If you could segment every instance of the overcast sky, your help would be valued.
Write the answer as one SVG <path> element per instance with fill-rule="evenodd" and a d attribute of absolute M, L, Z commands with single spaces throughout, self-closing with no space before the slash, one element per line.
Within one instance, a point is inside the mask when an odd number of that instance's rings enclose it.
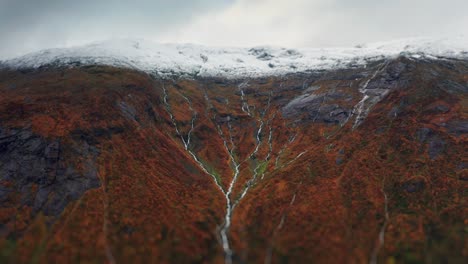
<path fill-rule="evenodd" d="M 438 37 L 468 35 L 468 0 L 275 0 L 88 0 L 0 0 L 0 58 L 6 58 L 41 49 L 76 45 L 113 38 L 143 38 L 160 42 L 195 43 L 216 46 L 249 46 L 268 45 L 294 47 L 304 47 L 349 46 L 362 43 L 421 36 Z"/>

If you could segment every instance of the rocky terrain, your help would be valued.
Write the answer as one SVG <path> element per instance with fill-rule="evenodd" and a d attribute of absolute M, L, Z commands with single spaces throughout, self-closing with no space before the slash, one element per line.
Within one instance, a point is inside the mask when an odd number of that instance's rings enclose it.
<path fill-rule="evenodd" d="M 146 262 L 159 263 L 465 263 L 468 257 L 467 228 L 467 201 L 468 59 L 401 54 L 397 56 L 368 58 L 364 64 L 347 62 L 341 66 L 230 78 L 215 74 L 163 74 L 159 71 L 145 71 L 140 68 L 89 61 L 82 64 L 54 60 L 38 65 L 4 63 L 0 78 L 0 263 Z M 261 61 L 274 64 L 263 56 Z"/>

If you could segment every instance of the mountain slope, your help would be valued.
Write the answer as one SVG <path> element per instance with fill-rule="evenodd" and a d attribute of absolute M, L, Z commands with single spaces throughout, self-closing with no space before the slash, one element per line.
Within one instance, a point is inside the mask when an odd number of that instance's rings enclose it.
<path fill-rule="evenodd" d="M 74 55 L 67 50 L 51 59 L 42 53 L 6 62 L 0 74 L 0 106 L 1 236 L 1 257 L 4 262 L 96 262 L 259 263 L 290 263 L 436 262 L 463 263 L 466 258 L 466 156 L 468 61 L 463 57 L 466 52 L 440 49 L 438 58 L 429 52 L 420 54 L 396 52 L 392 55 L 358 56 L 337 64 L 335 60 L 323 67 L 305 63 L 293 70 L 254 67 L 243 69 L 230 65 L 222 75 L 216 63 L 193 69 L 170 65 L 171 75 L 164 74 L 160 64 L 146 64 L 127 55 L 124 61 L 111 55 L 104 60 Z M 279 61 L 279 51 L 268 51 Z M 127 61 L 132 61 L 131 69 L 125 68 Z"/>

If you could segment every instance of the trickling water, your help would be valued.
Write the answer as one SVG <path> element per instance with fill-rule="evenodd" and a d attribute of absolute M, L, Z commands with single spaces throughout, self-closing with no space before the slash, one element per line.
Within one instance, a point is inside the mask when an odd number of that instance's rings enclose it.
<path fill-rule="evenodd" d="M 194 160 L 204 172 L 211 176 L 218 187 L 223 193 L 224 194 L 225 193 L 222 187 L 220 182 L 219 182 L 214 174 L 209 172 L 207 168 L 205 166 L 198 158 L 193 151 L 189 150 L 189 146 L 190 138 L 191 133 L 188 134 L 188 137 L 187 142 L 181 134 L 179 130 L 176 122 L 171 110 L 171 107 L 168 101 L 168 94 L 166 89 L 164 85 L 163 86 L 163 90 L 164 94 L 163 101 L 165 105 L 165 108 L 170 117 L 170 118 L 175 129 L 176 133 L 181 139 L 182 143 L 183 143 L 186 150 L 187 150 Z M 192 130 L 194 126 L 194 121 L 192 118 Z"/>
<path fill-rule="evenodd" d="M 275 168 L 278 168 L 279 166 L 279 160 L 282 154 L 290 144 L 292 144 L 295 140 L 297 136 L 297 132 L 296 134 L 289 138 L 288 142 L 285 143 L 278 153 L 276 157 L 275 164 Z"/>
<path fill-rule="evenodd" d="M 190 139 L 191 133 L 189 131 L 187 141 L 180 133 L 177 124 L 173 115 L 171 109 L 170 105 L 168 101 L 168 95 L 166 90 L 163 85 L 164 98 L 163 100 L 167 111 L 170 117 L 175 128 L 176 132 L 180 137 L 183 143 L 185 148 L 203 171 L 212 177 L 215 183 L 219 189 L 223 194 L 226 200 L 226 207 L 225 222 L 220 232 L 223 249 L 225 253 L 225 264 L 232 264 L 232 250 L 231 250 L 228 238 L 227 233 L 229 229 L 231 221 L 231 202 L 229 196 L 232 191 L 232 187 L 235 181 L 233 180 L 230 185 L 228 192 L 225 191 L 216 177 L 213 173 L 210 173 L 203 163 L 199 159 L 195 153 L 189 149 Z M 189 103 L 189 107 L 194 114 L 193 116 L 196 116 L 194 109 L 192 108 L 190 100 L 184 96 L 184 97 Z M 234 178 L 236 179 L 239 172 L 237 163 L 235 167 L 236 172 Z M 192 118 L 192 127 L 190 131 L 192 131 L 194 127 L 195 118 Z M 226 141 L 224 141 L 226 148 L 227 146 Z M 232 160 L 235 165 L 235 161 L 232 157 Z"/>
<path fill-rule="evenodd" d="M 231 148 L 231 155 L 235 148 L 235 145 L 233 139 L 232 130 L 232 126 L 230 120 L 230 118 L 228 118 L 227 124 L 228 124 L 229 140 L 230 138 Z"/>
<path fill-rule="evenodd" d="M 255 157 L 257 153 L 262 142 L 261 138 L 261 134 L 264 124 L 263 120 L 270 107 L 272 91 L 271 93 L 270 91 L 267 106 L 261 113 L 261 117 L 257 120 L 260 124 L 257 131 L 256 136 L 256 146 L 253 152 L 249 156 L 249 158 Z M 251 179 L 247 183 L 239 198 L 234 202 L 233 208 L 235 208 L 245 196 L 250 189 L 254 184 L 258 176 L 259 170 L 262 166 L 266 166 L 262 162 L 258 162 L 253 171 L 253 175 Z M 272 142 L 271 144 L 272 137 L 272 133 L 273 133 L 271 125 L 272 120 L 276 114 L 271 119 L 266 122 L 270 125 L 269 138 L 269 151 L 263 162 L 268 162 L 271 154 L 269 153 L 272 149 Z M 262 180 L 264 175 L 262 174 Z"/>
<path fill-rule="evenodd" d="M 354 123 L 352 128 L 355 129 L 364 120 L 368 113 L 370 109 L 378 100 L 378 98 L 371 98 L 367 93 L 366 95 L 367 88 L 370 82 L 377 77 L 377 75 L 381 73 L 386 67 L 389 63 L 387 61 L 382 63 L 382 64 L 364 84 L 359 90 L 360 93 L 363 94 L 363 98 L 359 101 L 353 109 L 352 113 L 342 125 L 344 125 L 349 119 L 352 115 L 357 115 Z M 370 105 L 370 106 L 366 108 L 366 102 L 368 101 L 371 100 Z"/>
<path fill-rule="evenodd" d="M 272 256 L 273 250 L 273 242 L 276 236 L 277 232 L 281 230 L 285 222 L 287 214 L 287 212 L 293 205 L 296 199 L 297 194 L 299 187 L 303 184 L 302 180 L 297 187 L 295 192 L 294 193 L 292 198 L 290 201 L 288 209 L 284 211 L 282 215 L 279 223 L 276 227 L 273 232 L 272 239 L 269 246 L 266 251 L 266 254 L 264 263 L 267 264 L 271 263 Z"/>
<path fill-rule="evenodd" d="M 300 153 L 293 159 L 288 162 L 281 167 L 284 167 L 290 164 L 295 161 L 303 155 L 309 151 L 307 150 L 305 151 L 304 151 Z"/>
<path fill-rule="evenodd" d="M 272 141 L 273 129 L 271 125 L 270 126 L 268 139 L 269 147 L 269 153 L 268 151 L 266 159 L 268 160 L 270 158 L 273 147 L 272 149 Z"/>
<path fill-rule="evenodd" d="M 227 263 L 231 263 L 232 261 L 232 251 L 230 247 L 228 236 L 229 229 L 231 224 L 231 220 L 233 209 L 232 203 L 230 197 L 235 183 L 239 174 L 239 164 L 235 162 L 235 160 L 231 154 L 231 160 L 234 166 L 234 170 L 235 170 L 233 178 L 229 187 L 228 190 L 225 195 L 227 203 L 227 207 L 225 217 L 225 222 L 220 232 L 221 238 L 222 238 L 223 248 L 225 252 L 225 262 Z"/>
<path fill-rule="evenodd" d="M 219 127 L 218 131 L 221 133 L 220 136 L 222 137 L 224 146 L 226 150 L 229 154 L 232 164 L 234 168 L 234 174 L 230 184 L 228 190 L 225 194 L 226 199 L 227 203 L 227 207 L 225 217 L 225 222 L 223 226 L 220 231 L 221 239 L 222 237 L 223 248 L 225 252 L 225 263 L 232 263 L 232 250 L 229 243 L 228 234 L 231 223 L 232 212 L 233 210 L 231 199 L 232 190 L 236 182 L 240 171 L 239 170 L 240 165 L 234 157 L 233 152 L 234 144 L 230 150 L 227 143 L 227 142 L 222 135 L 222 130 Z M 233 145 L 232 135 L 230 135 L 230 140 Z"/>
<path fill-rule="evenodd" d="M 364 118 L 363 118 L 362 114 L 364 110 L 365 103 L 369 98 L 370 97 L 366 94 L 364 94 L 363 97 L 354 108 L 353 110 L 353 114 L 357 112 L 357 116 L 353 125 L 353 129 L 357 127 Z"/>
<path fill-rule="evenodd" d="M 376 247 L 374 249 L 372 253 L 371 258 L 369 263 L 372 264 L 376 264 L 379 251 L 384 245 L 385 231 L 389 220 L 388 203 L 388 198 L 383 185 L 381 190 L 384 196 L 384 218 L 385 216 L 384 222 L 379 232 L 378 239 L 378 243 Z"/>
<path fill-rule="evenodd" d="M 243 88 L 248 86 L 248 81 L 246 81 L 237 86 L 241 94 L 241 97 L 242 111 L 246 113 L 251 117 L 252 115 L 250 111 L 250 107 L 245 99 L 245 94 Z"/>
<path fill-rule="evenodd" d="M 225 263 L 228 264 L 232 263 L 233 252 L 230 245 L 228 234 L 230 228 L 233 210 L 232 202 L 231 197 L 232 192 L 239 175 L 240 169 L 239 171 L 240 164 L 234 156 L 234 152 L 235 146 L 232 134 L 232 129 L 229 116 L 228 118 L 228 124 L 229 140 L 231 144 L 231 148 L 229 148 L 227 141 L 224 135 L 223 131 L 219 125 L 216 125 L 217 131 L 230 158 L 233 168 L 234 168 L 233 177 L 227 191 L 223 191 L 224 196 L 226 200 L 226 210 L 223 224 L 220 230 L 221 241 L 225 255 Z M 208 105 L 211 105 L 211 102 L 205 90 L 205 100 L 207 100 Z M 214 123 L 216 118 L 213 118 Z"/>
<path fill-rule="evenodd" d="M 226 203 L 225 209 L 224 222 L 219 231 L 221 243 L 225 254 L 225 263 L 230 264 L 232 263 L 233 252 L 229 240 L 229 231 L 231 226 L 232 216 L 235 208 L 248 192 L 255 183 L 261 167 L 265 164 L 259 161 L 253 170 L 253 176 L 247 183 L 240 196 L 234 203 L 232 200 L 232 194 L 239 177 L 241 164 L 251 159 L 256 156 L 262 144 L 262 135 L 265 125 L 264 119 L 270 107 L 271 101 L 271 94 L 270 92 L 267 105 L 261 112 L 257 112 L 258 118 L 256 119 L 258 126 L 255 134 L 255 147 L 247 158 L 240 163 L 236 158 L 234 152 L 236 145 L 233 138 L 231 120 L 229 116 L 227 122 L 228 134 L 229 138 L 226 137 L 220 125 L 216 124 L 216 111 L 211 119 L 215 124 L 219 136 L 223 142 L 224 147 L 229 156 L 233 171 L 232 179 L 226 191 L 217 176 L 208 169 L 204 163 L 200 160 L 195 152 L 190 149 L 191 140 L 198 114 L 193 107 L 190 98 L 182 94 L 181 95 L 188 104 L 189 108 L 192 113 L 191 126 L 185 138 L 182 134 L 177 124 L 177 121 L 172 113 L 169 97 L 166 87 L 163 85 L 162 89 L 164 93 L 163 101 L 167 112 L 177 135 L 181 140 L 186 150 L 201 169 L 204 172 L 212 177 L 215 183 L 224 196 Z M 268 152 L 263 162 L 268 162 L 273 150 L 272 144 L 273 136 L 273 130 L 272 123 L 276 114 L 265 123 L 268 128 Z M 246 101 L 244 92 L 242 88 L 248 86 L 247 81 L 238 86 L 242 103 L 241 109 L 251 117 L 255 116 L 251 111 L 255 107 L 250 107 Z M 205 112 L 208 118 L 210 109 L 214 109 L 206 90 L 204 95 L 208 108 Z M 289 144 L 293 143 L 295 136 L 289 139 Z M 292 161 L 294 161 L 306 152 L 302 152 Z"/>
<path fill-rule="evenodd" d="M 251 153 L 250 157 L 254 157 L 255 155 L 258 151 L 260 146 L 261 140 L 260 138 L 264 123 L 263 124 L 263 120 L 259 119 L 260 125 L 257 131 L 256 136 L 256 147 L 252 153 Z"/>
<path fill-rule="evenodd" d="M 184 141 L 185 148 L 187 151 L 190 144 L 191 136 L 191 135 L 194 129 L 194 124 L 198 115 L 198 113 L 194 110 L 192 106 L 192 102 L 189 99 L 189 98 L 182 94 L 182 97 L 186 100 L 189 105 L 189 109 L 191 110 L 192 114 L 191 123 L 191 127 L 188 133 L 186 141 Z"/>

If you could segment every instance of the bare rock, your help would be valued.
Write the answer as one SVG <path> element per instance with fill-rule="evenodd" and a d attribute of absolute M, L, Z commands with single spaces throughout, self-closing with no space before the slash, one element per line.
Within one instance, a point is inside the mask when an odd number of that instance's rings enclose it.
<path fill-rule="evenodd" d="M 61 144 L 59 139 L 52 140 L 44 138 L 34 134 L 27 128 L 21 129 L 0 129 L 0 181 L 7 181 L 12 182 L 13 186 L 0 188 L 0 204 L 7 199 L 10 193 L 19 193 L 21 197 L 21 204 L 33 206 L 33 214 L 41 211 L 46 215 L 58 216 L 69 202 L 78 199 L 89 189 L 99 187 L 100 183 L 94 163 L 98 153 L 85 140 L 77 141 L 73 147 L 82 156 L 84 168 L 79 172 L 63 157 Z M 33 184 L 37 186 L 37 193 L 31 188 Z"/>

